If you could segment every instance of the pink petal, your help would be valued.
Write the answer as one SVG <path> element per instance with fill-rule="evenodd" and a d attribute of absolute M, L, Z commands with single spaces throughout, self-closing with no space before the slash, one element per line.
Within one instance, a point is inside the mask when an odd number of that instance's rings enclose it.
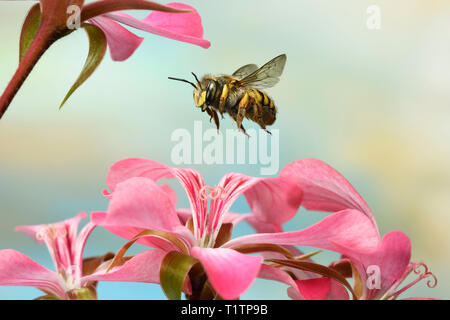
<path fill-rule="evenodd" d="M 265 178 L 263 179 L 259 179 L 259 182 L 245 192 L 244 194 L 255 218 L 262 222 L 271 223 L 280 226 L 295 216 L 302 201 L 302 191 L 297 185 L 285 179 L 279 178 Z"/>
<path fill-rule="evenodd" d="M 284 283 L 290 286 L 294 286 L 296 288 L 297 286 L 295 282 L 291 276 L 286 272 L 278 268 L 272 267 L 264 264 L 263 263 L 259 272 L 258 277 L 259 278 L 276 281 Z"/>
<path fill-rule="evenodd" d="M 298 287 L 299 292 L 305 300 L 325 300 L 329 294 L 331 289 L 331 280 L 325 276 L 320 278 L 311 279 L 305 280 L 295 280 Z"/>
<path fill-rule="evenodd" d="M 367 274 L 369 266 L 375 266 L 379 268 L 381 278 L 380 289 L 366 289 L 367 293 L 366 298 L 369 299 L 375 298 L 378 294 L 382 294 L 392 286 L 396 282 L 401 279 L 409 265 L 411 254 L 411 243 L 409 237 L 401 231 L 394 230 L 394 231 L 389 232 L 384 236 L 380 245 L 376 250 L 370 253 L 362 254 L 351 259 L 361 276 L 364 284 L 370 275 Z"/>
<path fill-rule="evenodd" d="M 245 221 L 251 217 L 253 216 L 250 214 L 242 214 L 238 213 L 228 212 L 225 216 L 223 222 L 224 223 L 230 223 L 234 226 L 243 221 Z M 185 224 L 192 216 L 192 210 L 190 209 L 177 209 L 177 213 L 180 220 L 182 224 Z"/>
<path fill-rule="evenodd" d="M 292 286 L 287 289 L 288 296 L 293 300 L 304 300 L 304 299 L 301 295 L 298 289 L 297 284 L 296 286 Z"/>
<path fill-rule="evenodd" d="M 341 283 L 333 279 L 331 281 L 331 285 L 330 292 L 328 295 L 327 300 L 349 300 L 350 298 L 348 292 Z"/>
<path fill-rule="evenodd" d="M 193 216 L 199 229 L 203 226 L 203 222 L 206 217 L 207 201 L 200 199 L 199 194 L 204 185 L 205 185 L 202 177 L 197 171 L 189 169 L 179 169 L 170 167 L 149 159 L 132 158 L 119 161 L 112 165 L 107 176 L 107 184 L 110 189 L 114 191 L 118 183 L 122 182 L 134 177 L 141 177 L 148 178 L 156 182 L 157 181 L 163 178 L 176 178 L 185 189 L 189 199 L 192 211 L 196 214 Z"/>
<path fill-rule="evenodd" d="M 120 237 L 130 240 L 134 238 L 138 234 L 145 230 L 145 228 L 141 228 L 123 225 L 105 225 L 104 222 L 107 216 L 107 212 L 93 212 L 91 215 L 91 220 L 94 224 L 101 225 L 107 230 L 112 233 Z M 154 248 L 156 248 L 167 252 L 171 251 L 175 251 L 179 250 L 177 246 L 165 239 L 160 237 L 154 236 L 146 236 L 138 240 L 137 243 Z M 192 243 L 192 241 L 187 241 L 187 243 Z M 184 237 L 188 239 L 190 238 Z"/>
<path fill-rule="evenodd" d="M 80 278 L 82 277 L 83 263 L 83 252 L 85 245 L 86 242 L 91 233 L 96 226 L 93 222 L 88 222 L 79 233 L 78 237 L 75 238 L 76 240 L 72 242 L 72 246 L 73 246 L 72 250 L 74 257 L 74 264 L 78 267 L 77 271 L 79 272 L 78 277 Z"/>
<path fill-rule="evenodd" d="M 40 242 L 44 241 L 41 239 L 37 239 L 36 235 L 43 227 L 51 225 L 66 225 L 68 230 L 68 236 L 71 240 L 75 240 L 77 235 L 77 231 L 80 221 L 87 216 L 86 212 L 80 212 L 78 215 L 72 218 L 59 222 L 52 223 L 48 224 L 30 225 L 22 226 L 17 226 L 14 231 L 20 231 L 25 233 L 32 237 L 35 241 Z"/>
<path fill-rule="evenodd" d="M 223 189 L 226 196 L 225 199 L 217 198 L 211 202 L 211 212 L 214 214 L 210 218 L 210 229 L 213 230 L 222 222 L 221 220 L 236 199 L 243 193 L 250 207 L 255 220 L 266 223 L 271 223 L 277 226 L 282 224 L 290 219 L 296 214 L 301 202 L 301 190 L 294 184 L 285 179 L 277 178 L 256 178 L 237 173 L 228 173 L 220 181 L 219 186 Z"/>
<path fill-rule="evenodd" d="M 45 242 L 57 269 L 64 268 L 68 268 L 74 266 L 79 266 L 74 271 L 79 273 L 75 277 L 81 277 L 82 263 L 82 255 L 85 243 L 89 235 L 95 226 L 94 224 L 88 224 L 81 232 L 79 238 L 77 234 L 80 221 L 87 216 L 86 212 L 80 212 L 77 216 L 60 222 L 31 226 L 22 226 L 16 227 L 16 230 L 25 232 L 32 236 L 37 242 Z M 51 239 L 46 237 L 38 238 L 39 233 L 43 228 L 54 229 L 59 236 L 55 238 L 50 237 Z"/>
<path fill-rule="evenodd" d="M 242 254 L 234 250 L 221 248 L 206 248 L 194 247 L 191 251 L 192 256 L 200 260 L 213 287 L 222 298 L 227 299 L 233 299 L 237 298 L 248 289 L 255 279 L 260 269 L 263 257 L 257 256 L 253 256 Z"/>
<path fill-rule="evenodd" d="M 230 247 L 241 244 L 262 243 L 269 243 L 281 245 L 298 245 L 316 247 L 338 252 L 350 256 L 354 256 L 364 252 L 371 252 L 378 246 L 379 242 L 378 233 L 370 219 L 360 211 L 348 209 L 330 215 L 326 217 L 319 222 L 303 230 L 288 232 L 273 233 L 248 235 L 233 239 L 225 244 L 224 247 Z"/>
<path fill-rule="evenodd" d="M 64 223 L 67 226 L 68 230 L 68 237 L 72 244 L 73 243 L 74 243 L 77 238 L 78 229 L 80 221 L 83 219 L 87 217 L 87 213 L 83 211 L 84 212 L 81 212 L 76 216 L 72 218 L 65 220 Z M 70 251 L 75 252 L 74 247 L 73 245 Z"/>
<path fill-rule="evenodd" d="M 171 3 L 166 5 L 178 9 L 189 10 L 193 11 L 189 13 L 170 13 L 158 11 L 152 11 L 147 17 L 142 20 L 137 19 L 129 15 L 122 12 L 111 13 L 104 15 L 116 21 L 137 29 L 143 30 L 153 34 L 184 42 L 191 43 L 206 48 L 210 47 L 210 42 L 203 39 L 203 29 L 200 15 L 197 12 L 194 8 L 188 5 L 180 3 Z"/>
<path fill-rule="evenodd" d="M 148 178 L 156 182 L 161 179 L 176 178 L 182 185 L 186 191 L 190 201 L 192 209 L 196 212 L 201 212 L 202 214 L 206 214 L 206 201 L 199 201 L 199 193 L 204 184 L 204 182 L 201 176 L 197 171 L 189 169 L 181 169 L 173 168 L 149 159 L 135 158 L 130 158 L 128 159 L 120 160 L 112 165 L 107 176 L 107 184 L 110 189 L 114 191 L 118 183 L 122 182 L 130 178 L 137 177 L 141 177 Z"/>
<path fill-rule="evenodd" d="M 174 208 L 177 204 L 177 195 L 176 193 L 169 185 L 165 184 L 160 186 L 163 191 L 165 191 L 169 198 Z"/>
<path fill-rule="evenodd" d="M 161 250 L 154 249 L 144 251 L 138 254 L 129 260 L 123 265 L 115 267 L 107 273 L 103 270 L 99 270 L 92 274 L 82 278 L 82 284 L 92 281 L 113 281 L 136 282 L 159 283 L 159 272 L 162 261 L 167 253 Z"/>
<path fill-rule="evenodd" d="M 283 231 L 281 226 L 271 223 L 263 222 L 253 215 L 250 215 L 245 218 L 246 222 L 251 226 L 259 233 L 268 233 L 281 232 Z"/>
<path fill-rule="evenodd" d="M 119 24 L 108 18 L 104 16 L 99 16 L 89 20 L 90 23 L 100 28 L 105 34 L 112 59 L 115 61 L 123 61 L 129 58 L 140 45 L 144 38 L 139 37 L 134 34 Z"/>
<path fill-rule="evenodd" d="M 317 273 L 300 270 L 296 268 L 283 266 L 281 270 L 286 274 L 286 272 L 293 276 L 299 280 L 304 280 L 308 279 L 317 278 Z M 278 252 L 265 251 L 259 254 L 266 260 L 273 259 L 286 259 L 285 255 Z M 305 254 L 299 250 L 294 246 L 282 246 L 286 249 L 291 252 L 293 256 L 297 257 Z M 312 262 L 314 261 L 310 258 L 305 258 L 301 261 Z M 291 277 L 292 283 L 286 283 L 292 286 L 293 281 Z M 293 286 L 296 288 L 298 285 Z"/>
<path fill-rule="evenodd" d="M 289 288 L 288 293 L 289 297 L 295 300 L 348 300 L 349 296 L 347 290 L 338 282 L 336 280 L 325 277 L 310 279 L 302 280 L 296 280 L 296 285 Z"/>
<path fill-rule="evenodd" d="M 183 208 L 184 209 L 176 209 L 177 214 L 180 221 L 184 226 L 188 220 L 192 217 L 192 211 L 191 209 L 187 209 Z"/>
<path fill-rule="evenodd" d="M 131 226 L 146 229 L 151 229 L 169 232 L 174 231 L 181 226 L 172 202 L 166 192 L 152 180 L 144 178 L 131 178 L 117 185 L 114 191 L 112 199 L 109 204 L 108 213 L 101 222 L 102 225 L 109 226 Z"/>
<path fill-rule="evenodd" d="M 347 209 L 356 209 L 366 214 L 372 221 L 377 228 L 375 219 L 370 209 L 367 204 L 350 183 L 337 171 L 322 161 L 314 159 L 297 160 L 281 169 L 280 176 L 290 180 L 298 185 L 303 192 L 303 198 L 302 205 L 309 210 L 327 211 L 332 212 Z"/>
<path fill-rule="evenodd" d="M 56 273 L 42 266 L 25 255 L 17 251 L 9 249 L 4 250 L 0 250 L 0 285 L 21 286 L 31 286 L 54 294 L 64 299 L 65 293 L 59 283 L 58 277 Z"/>
<path fill-rule="evenodd" d="M 102 189 L 102 193 L 106 198 L 111 199 L 112 199 L 112 195 L 108 190 L 104 189 L 103 191 Z"/>
<path fill-rule="evenodd" d="M 107 176 L 106 181 L 108 188 L 114 192 L 116 185 L 130 178 L 137 177 L 144 177 L 156 181 L 166 178 L 175 178 L 175 171 L 170 167 L 155 161 L 149 159 L 135 158 L 130 158 L 118 161 L 111 166 Z"/>
<path fill-rule="evenodd" d="M 230 223 L 234 226 L 235 226 L 239 223 L 248 219 L 253 214 L 244 214 L 231 212 L 227 212 L 225 216 L 224 215 L 223 223 Z"/>
<path fill-rule="evenodd" d="M 42 224 L 40 225 L 27 225 L 19 226 L 15 227 L 14 231 L 20 231 L 25 233 L 32 237 L 35 241 L 39 242 L 43 242 L 43 240 L 36 237 L 36 235 L 43 226 L 46 226 Z"/>

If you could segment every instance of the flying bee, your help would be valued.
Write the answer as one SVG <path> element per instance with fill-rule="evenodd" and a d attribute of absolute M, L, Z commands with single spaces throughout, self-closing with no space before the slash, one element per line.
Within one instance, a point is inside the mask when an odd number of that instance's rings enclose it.
<path fill-rule="evenodd" d="M 193 97 L 195 105 L 210 116 L 210 122 L 213 118 L 218 131 L 220 127 L 218 113 L 224 118 L 223 114 L 228 113 L 232 119 L 236 122 L 238 129 L 242 130 L 244 134 L 247 134 L 242 124 L 244 117 L 256 123 L 269 134 L 271 133 L 265 127 L 273 124 L 276 119 L 277 109 L 273 101 L 262 89 L 273 87 L 279 80 L 284 68 L 286 61 L 286 55 L 282 54 L 271 60 L 259 68 L 254 64 L 248 64 L 243 66 L 230 75 L 223 74 L 218 76 L 206 75 L 200 81 L 194 73 L 192 73 L 196 81 L 196 84 L 184 79 L 169 77 L 172 80 L 182 81 L 191 84 L 194 88 Z"/>

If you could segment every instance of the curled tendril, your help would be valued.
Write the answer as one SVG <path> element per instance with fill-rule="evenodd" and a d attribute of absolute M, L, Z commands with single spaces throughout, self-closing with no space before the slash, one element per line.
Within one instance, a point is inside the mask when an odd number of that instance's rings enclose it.
<path fill-rule="evenodd" d="M 408 266 L 408 268 L 404 275 L 400 281 L 400 282 L 404 280 L 407 276 L 413 272 L 417 275 L 419 275 L 419 277 L 401 289 L 397 291 L 392 294 L 386 294 L 387 298 L 391 298 L 395 299 L 399 295 L 405 291 L 410 288 L 423 279 L 430 277 L 433 278 L 427 281 L 427 285 L 430 289 L 436 287 L 438 281 L 435 275 L 428 269 L 427 265 L 422 262 L 411 262 Z"/>
<path fill-rule="evenodd" d="M 430 288 L 435 288 L 438 282 L 436 276 L 430 271 L 429 270 L 427 265 L 426 264 L 422 262 L 417 262 L 419 263 L 414 263 L 413 268 L 414 273 L 420 275 L 419 280 L 430 277 L 433 278 L 427 281 L 427 286 Z M 421 267 L 423 267 L 423 274 L 421 268 Z"/>
<path fill-rule="evenodd" d="M 209 198 L 214 199 L 219 199 L 223 200 L 226 196 L 225 191 L 221 186 L 215 186 L 211 187 L 205 185 L 200 189 L 199 194 L 200 199 L 205 200 Z"/>

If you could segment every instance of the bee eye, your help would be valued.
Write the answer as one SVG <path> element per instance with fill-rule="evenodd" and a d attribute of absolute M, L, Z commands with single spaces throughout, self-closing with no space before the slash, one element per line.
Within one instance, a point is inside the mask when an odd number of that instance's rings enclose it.
<path fill-rule="evenodd" d="M 211 81 L 208 86 L 206 92 L 206 99 L 207 101 L 211 101 L 213 96 L 215 95 L 216 87 L 216 86 L 215 82 Z"/>

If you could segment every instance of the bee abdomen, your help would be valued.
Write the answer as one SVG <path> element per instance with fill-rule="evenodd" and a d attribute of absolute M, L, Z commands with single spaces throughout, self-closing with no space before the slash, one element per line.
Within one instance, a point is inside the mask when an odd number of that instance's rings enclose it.
<path fill-rule="evenodd" d="M 270 125 L 274 123 L 276 119 L 277 108 L 276 107 L 273 101 L 265 92 L 258 90 L 254 89 L 254 95 L 256 100 L 261 104 L 262 108 L 262 119 L 265 125 Z"/>

